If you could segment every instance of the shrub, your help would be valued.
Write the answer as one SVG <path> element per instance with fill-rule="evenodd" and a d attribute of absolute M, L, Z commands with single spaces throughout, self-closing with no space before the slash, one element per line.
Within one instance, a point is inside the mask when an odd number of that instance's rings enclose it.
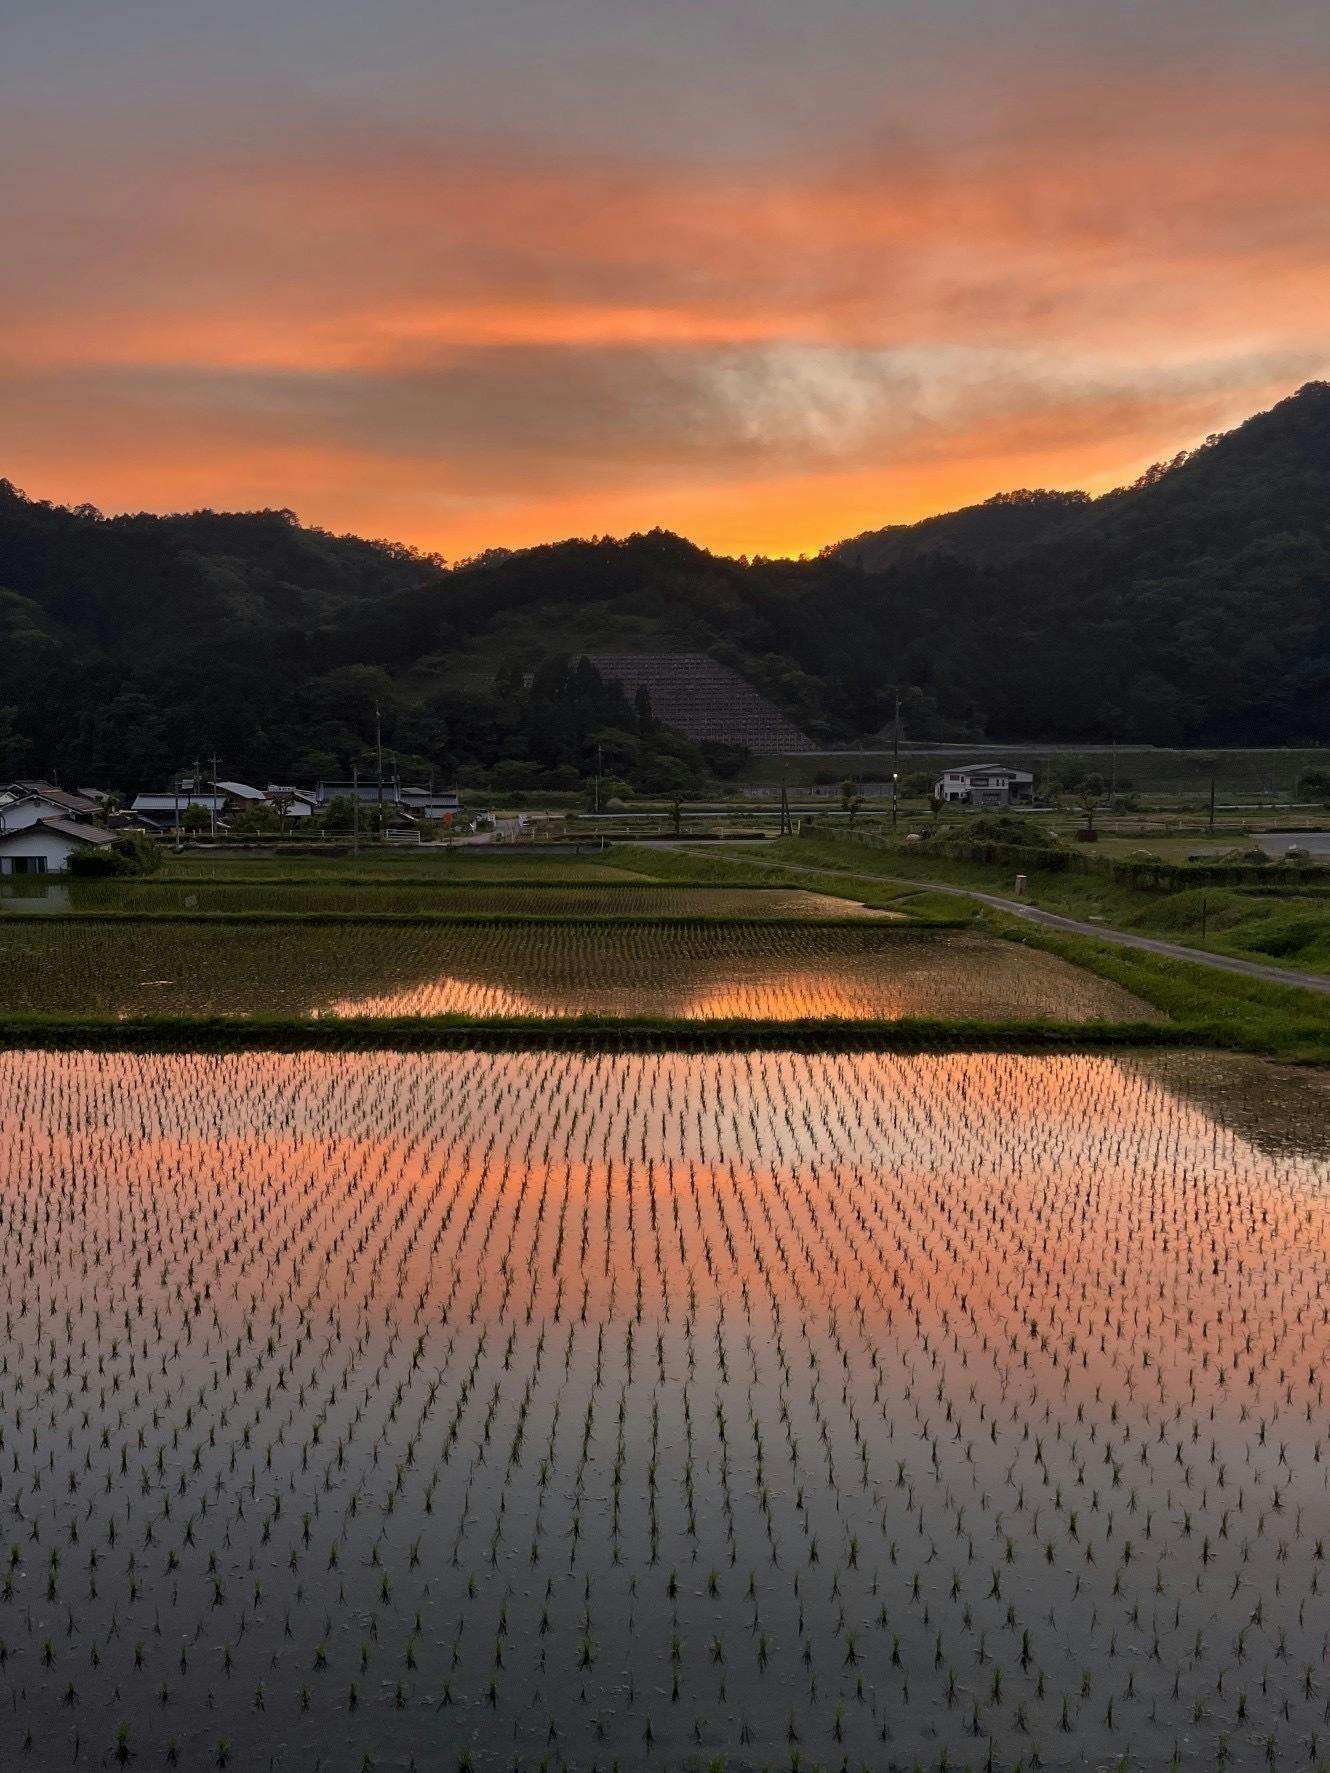
<path fill-rule="evenodd" d="M 999 813 L 990 813 L 968 818 L 954 833 L 970 841 L 1026 848 L 1058 848 L 1058 839 L 1045 828 L 1025 816 Z M 948 827 L 948 835 L 952 835 L 952 829 Z"/>
<path fill-rule="evenodd" d="M 126 833 L 116 838 L 110 846 L 74 852 L 68 859 L 67 870 L 70 874 L 85 878 L 102 878 L 116 876 L 140 876 L 156 872 L 161 866 L 161 852 L 153 840 L 140 833 Z"/>

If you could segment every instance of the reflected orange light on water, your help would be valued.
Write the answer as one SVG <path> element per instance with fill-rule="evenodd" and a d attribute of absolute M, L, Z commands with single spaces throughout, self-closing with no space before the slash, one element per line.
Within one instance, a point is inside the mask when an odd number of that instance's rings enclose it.
<path fill-rule="evenodd" d="M 129 1646 L 154 1643 L 154 1621 L 192 1647 L 170 1684 L 205 1720 L 223 1646 L 240 1692 L 303 1670 L 321 1643 L 344 1670 L 362 1618 L 379 1624 L 366 1656 L 410 1672 L 413 1655 L 453 1687 L 366 1682 L 359 1713 L 406 1734 L 498 1713 L 521 1741 L 570 1740 L 594 1692 L 616 1742 L 642 1729 L 622 1699 L 634 1676 L 670 1691 L 669 1644 L 749 1644 L 754 1606 L 768 1629 L 771 1687 L 744 1686 L 756 1735 L 763 1692 L 802 1692 L 804 1646 L 832 1646 L 818 1679 L 834 1685 L 803 1739 L 847 1716 L 865 1751 L 889 1714 L 917 1761 L 946 1701 L 937 1681 L 939 1632 L 978 1681 L 998 1644 L 1031 1643 L 1030 1668 L 1006 1657 L 1030 1720 L 1048 1735 L 1084 1667 L 1129 1659 L 1142 1728 L 1191 1711 L 1196 1645 L 1250 1629 L 1260 1596 L 1274 1703 L 1300 1731 L 1322 1708 L 1303 1678 L 1324 1639 L 1317 1544 L 1327 1534 L 1324 1370 L 1330 1353 L 1330 1165 L 1322 1084 L 1233 1056 L 1093 1057 L 482 1053 L 153 1056 L 0 1053 L 0 1401 L 7 1415 L 6 1486 L 26 1525 L 14 1586 L 77 1524 L 104 1600 L 103 1682 L 133 1680 Z M 13 1615 L 18 1642 L 54 1640 L 67 1609 L 55 1558 Z M 23 1693 L 53 1733 L 69 1676 L 28 1654 Z M 881 1679 L 921 1686 L 859 1703 L 849 1619 Z M 564 1674 L 595 1605 L 595 1666 Z M 265 1721 L 242 1706 L 247 1764 L 261 1765 Z"/>
<path fill-rule="evenodd" d="M 21 1217 L 39 1197 L 57 1204 L 47 1261 L 76 1233 L 109 1251 L 135 1219 L 182 1254 L 193 1240 L 214 1265 L 218 1312 L 240 1310 L 257 1275 L 370 1308 L 383 1276 L 365 1276 L 360 1229 L 379 1226 L 377 1262 L 406 1290 L 474 1289 L 475 1310 L 507 1310 L 519 1281 L 526 1310 L 558 1314 L 573 1295 L 613 1317 L 630 1296 L 647 1316 L 669 1319 L 686 1291 L 722 1315 L 738 1288 L 769 1312 L 852 1313 L 876 1334 L 941 1337 L 955 1348 L 986 1332 L 993 1349 L 1037 1318 L 1040 1362 L 1066 1363 L 1069 1335 L 1086 1357 L 1060 1384 L 1146 1384 L 1114 1366 L 1127 1344 L 1150 1348 L 1149 1387 L 1187 1380 L 1210 1393 L 1225 1362 L 1195 1365 L 1217 1323 L 1241 1323 L 1254 1360 L 1289 1359 L 1326 1336 L 1325 1276 L 1330 1200 L 1305 1162 L 1269 1160 L 1166 1082 L 1169 1062 L 967 1056 L 917 1058 L 738 1056 L 575 1059 L 564 1056 L 68 1058 L 10 1054 L 0 1059 L 9 1110 L 0 1117 L 0 1170 Z"/>
<path fill-rule="evenodd" d="M 693 1020 L 830 1018 L 896 1020 L 910 1015 L 996 1018 L 1049 1017 L 1071 1021 L 1112 1015 L 1153 1020 L 1156 1013 L 1130 993 L 1056 958 L 1008 944 L 964 936 L 918 938 L 904 932 L 874 941 L 843 930 L 818 933 L 813 925 L 773 943 L 759 931 L 672 930 L 656 938 L 635 934 L 631 953 L 615 931 L 585 932 L 580 940 L 510 945 L 500 937 L 453 944 L 455 956 L 447 971 L 386 990 L 335 998 L 322 1012 L 336 1016 L 417 1016 L 455 1014 L 486 1016 L 665 1015 Z"/>

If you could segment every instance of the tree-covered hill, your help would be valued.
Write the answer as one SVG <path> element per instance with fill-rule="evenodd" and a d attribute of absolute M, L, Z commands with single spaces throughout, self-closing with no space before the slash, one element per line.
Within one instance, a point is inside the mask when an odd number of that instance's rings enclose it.
<path fill-rule="evenodd" d="M 899 524 L 868 532 L 829 547 L 825 554 L 875 573 L 912 562 L 928 554 L 952 554 L 987 564 L 998 564 L 1014 559 L 1070 528 L 1094 502 L 1086 492 L 1020 491 L 997 494 L 982 503 L 908 524 Z"/>
<path fill-rule="evenodd" d="M 377 702 L 392 749 L 444 771 L 505 760 L 569 780 L 585 762 L 592 732 L 627 716 L 561 663 L 585 652 L 706 651 L 738 670 L 815 738 L 844 741 L 881 730 L 900 688 L 910 735 L 1213 744 L 1324 740 L 1330 725 L 1330 385 L 1313 383 L 1275 408 L 1110 495 L 1021 494 L 847 543 L 815 560 L 740 562 L 714 556 L 667 532 L 494 553 L 451 568 L 404 548 L 301 527 L 289 512 L 114 518 L 32 502 L 0 482 L 0 711 L 0 767 L 128 786 L 152 780 L 215 746 L 231 774 L 331 774 L 364 754 Z M 680 781 L 697 756 L 667 768 L 657 735 L 640 770 Z M 580 696 L 576 720 L 551 711 Z"/>

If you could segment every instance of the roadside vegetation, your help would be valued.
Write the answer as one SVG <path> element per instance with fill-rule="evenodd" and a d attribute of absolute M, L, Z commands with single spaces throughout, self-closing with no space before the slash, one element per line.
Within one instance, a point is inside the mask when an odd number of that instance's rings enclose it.
<path fill-rule="evenodd" d="M 977 844 L 963 836 L 915 845 L 878 837 L 873 841 L 819 836 L 780 840 L 764 847 L 756 860 L 785 866 L 778 879 L 812 881 L 800 868 L 817 867 L 819 891 L 866 890 L 865 883 L 846 878 L 858 873 L 883 877 L 866 891 L 891 893 L 893 902 L 914 916 L 924 912 L 908 883 L 935 881 L 1013 897 L 1017 874 L 1026 875 L 1025 902 L 1047 910 L 1257 961 L 1270 961 L 1310 971 L 1330 971 L 1330 868 L 1272 863 L 1230 870 L 1247 877 L 1227 884 L 1220 868 L 1140 865 L 1140 884 L 1132 884 L 1130 863 L 1124 857 L 1110 872 L 1090 858 L 1090 873 L 1058 866 L 1066 846 Z M 766 873 L 749 865 L 749 880 Z M 986 860 L 966 852 L 982 848 Z"/>

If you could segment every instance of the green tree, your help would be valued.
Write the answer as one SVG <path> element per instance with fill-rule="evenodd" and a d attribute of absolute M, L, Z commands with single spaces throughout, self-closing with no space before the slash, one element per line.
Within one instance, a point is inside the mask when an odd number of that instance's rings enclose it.
<path fill-rule="evenodd" d="M 355 807 L 351 796 L 338 796 L 331 800 L 324 810 L 321 821 L 324 831 L 331 834 L 350 833 L 355 826 Z"/>
<path fill-rule="evenodd" d="M 149 874 L 158 871 L 162 864 L 161 848 L 157 842 L 141 833 L 125 833 L 115 839 L 110 845 L 79 850 L 71 854 L 66 865 L 69 873 L 83 878 Z"/>
<path fill-rule="evenodd" d="M 233 835 L 246 836 L 279 835 L 285 827 L 282 812 L 275 806 L 259 805 L 247 809 L 231 820 L 230 829 Z"/>
<path fill-rule="evenodd" d="M 1095 830 L 1095 816 L 1105 800 L 1106 788 L 1102 777 L 1096 773 L 1090 773 L 1081 778 L 1073 789 L 1073 798 L 1084 816 L 1086 831 Z"/>

